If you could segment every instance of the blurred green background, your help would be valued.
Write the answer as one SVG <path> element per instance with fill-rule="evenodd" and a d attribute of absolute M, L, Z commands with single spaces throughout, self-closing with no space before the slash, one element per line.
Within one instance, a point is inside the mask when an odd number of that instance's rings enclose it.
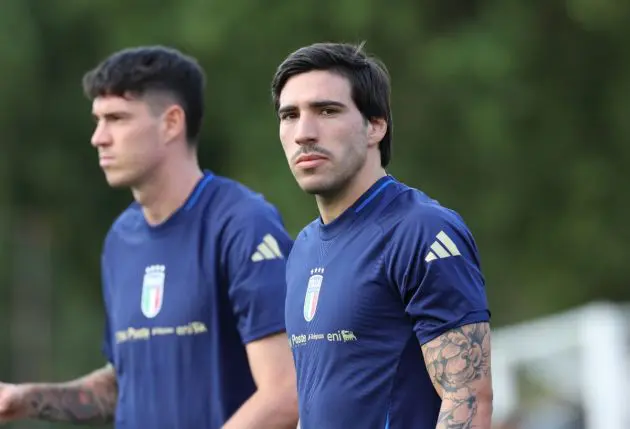
<path fill-rule="evenodd" d="M 481 254 L 495 326 L 499 327 L 568 309 L 595 300 L 630 301 L 630 268 L 625 247 L 630 241 L 629 215 L 630 115 L 630 3 L 612 0 L 486 0 L 398 1 L 370 0 L 303 0 L 298 2 L 214 1 L 118 1 L 4 0 L 0 9 L 0 314 L 0 379 L 9 382 L 74 378 L 104 363 L 99 351 L 102 325 L 98 260 L 103 236 L 114 218 L 131 200 L 128 191 L 108 189 L 98 165 L 97 155 L 89 142 L 93 126 L 90 103 L 82 96 L 80 81 L 84 72 L 115 50 L 143 44 L 169 44 L 197 57 L 208 72 L 207 111 L 200 148 L 202 166 L 238 180 L 260 192 L 279 207 L 292 236 L 317 215 L 314 201 L 300 191 L 289 171 L 278 138 L 277 124 L 268 85 L 278 63 L 297 47 L 319 41 L 367 42 L 366 49 L 386 61 L 393 84 L 394 150 L 390 173 L 459 212 L 473 231 Z M 47 427 L 29 423 L 22 427 Z"/>

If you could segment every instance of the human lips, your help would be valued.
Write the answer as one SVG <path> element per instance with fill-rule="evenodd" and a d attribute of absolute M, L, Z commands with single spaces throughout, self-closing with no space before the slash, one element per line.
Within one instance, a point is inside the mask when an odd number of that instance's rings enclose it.
<path fill-rule="evenodd" d="M 99 163 L 101 167 L 106 167 L 112 165 L 114 162 L 114 156 L 102 155 L 100 156 L 99 157 Z"/>
<path fill-rule="evenodd" d="M 307 169 L 316 167 L 325 162 L 328 158 L 322 155 L 318 154 L 305 154 L 300 156 L 296 159 L 295 164 L 298 167 Z"/>

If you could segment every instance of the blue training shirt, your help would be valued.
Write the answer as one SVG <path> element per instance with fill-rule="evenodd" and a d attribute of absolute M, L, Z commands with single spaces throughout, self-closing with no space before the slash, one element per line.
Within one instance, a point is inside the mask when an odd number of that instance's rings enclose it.
<path fill-rule="evenodd" d="M 119 392 L 115 423 L 116 429 L 219 429 L 255 391 L 255 385 L 249 368 L 245 344 L 284 330 L 285 264 L 292 242 L 276 209 L 260 196 L 234 181 L 205 172 L 204 176 L 181 208 L 161 225 L 149 226 L 138 204 L 134 203 L 115 221 L 106 238 L 102 257 L 103 293 L 107 317 L 103 352 L 116 369 Z"/>
<path fill-rule="evenodd" d="M 442 206 L 422 193 L 386 176 L 375 183 L 357 202 L 334 221 L 325 225 L 318 219 L 303 229 L 297 238 L 287 262 L 287 278 L 286 323 L 297 371 L 301 429 L 435 429 L 441 401 L 432 384 L 426 368 L 420 346 L 451 329 L 470 323 L 488 321 L 490 317 L 477 249 L 471 234 L 458 214 Z"/>

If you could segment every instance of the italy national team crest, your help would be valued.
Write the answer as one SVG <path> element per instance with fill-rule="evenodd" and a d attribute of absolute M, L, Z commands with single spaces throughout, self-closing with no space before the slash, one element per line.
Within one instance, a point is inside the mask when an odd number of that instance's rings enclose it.
<path fill-rule="evenodd" d="M 158 315 L 162 307 L 164 294 L 165 272 L 165 265 L 154 265 L 146 268 L 143 280 L 141 303 L 141 308 L 144 315 L 148 318 L 153 318 Z"/>
<path fill-rule="evenodd" d="M 305 320 L 309 322 L 314 318 L 316 311 L 323 279 L 324 268 L 316 268 L 311 271 L 311 275 L 308 281 L 307 289 L 305 297 L 303 312 Z"/>

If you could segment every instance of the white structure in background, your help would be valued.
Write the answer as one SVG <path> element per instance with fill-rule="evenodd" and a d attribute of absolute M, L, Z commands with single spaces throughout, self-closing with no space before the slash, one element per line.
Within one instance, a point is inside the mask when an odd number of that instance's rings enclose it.
<path fill-rule="evenodd" d="M 564 423 L 553 423 L 548 415 L 524 427 L 536 426 L 540 429 L 578 428 L 589 429 L 630 429 L 630 306 L 605 303 L 593 303 L 581 308 L 553 316 L 495 330 L 493 334 L 493 350 L 494 420 L 498 423 L 525 407 L 521 393 L 520 376 L 523 372 L 538 385 L 564 403 L 573 404 L 580 409 L 583 416 L 583 425 L 568 425 Z M 552 401 L 541 399 L 538 406 L 528 407 L 527 415 L 545 414 L 545 409 Z M 556 409 L 554 419 L 568 412 Z"/>

